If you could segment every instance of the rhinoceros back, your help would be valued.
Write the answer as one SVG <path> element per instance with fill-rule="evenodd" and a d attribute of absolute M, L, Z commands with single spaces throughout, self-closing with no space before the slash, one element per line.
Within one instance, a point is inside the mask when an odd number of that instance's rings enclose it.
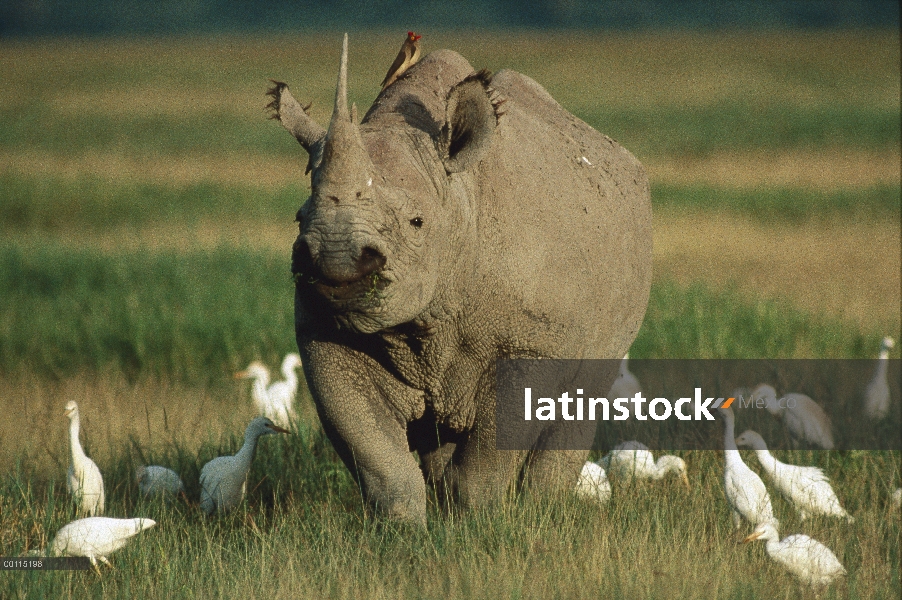
<path fill-rule="evenodd" d="M 484 269 L 497 274 L 497 285 L 518 303 L 525 320 L 519 325 L 527 331 L 536 331 L 534 321 L 556 323 L 559 329 L 545 341 L 539 332 L 529 343 L 543 355 L 571 358 L 619 357 L 630 347 L 644 316 L 651 280 L 651 207 L 647 176 L 640 162 L 620 145 L 565 110 L 533 79 L 506 69 L 495 75 L 490 83 L 507 101 L 490 149 L 477 172 L 482 211 L 480 228 Z"/>

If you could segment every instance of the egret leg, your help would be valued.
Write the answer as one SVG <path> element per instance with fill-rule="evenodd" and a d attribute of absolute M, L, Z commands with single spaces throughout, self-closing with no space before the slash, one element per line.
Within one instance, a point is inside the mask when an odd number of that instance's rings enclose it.
<path fill-rule="evenodd" d="M 98 566 L 96 558 L 94 556 L 90 556 L 88 557 L 92 565 L 93 569 L 94 569 L 98 576 L 102 576 L 101 572 Z"/>
<path fill-rule="evenodd" d="M 733 510 L 732 513 L 732 517 L 734 526 L 734 530 L 739 530 L 741 526 L 742 522 L 742 517 L 737 511 Z"/>
<path fill-rule="evenodd" d="M 108 560 L 105 556 L 98 556 L 97 558 L 103 563 L 111 568 L 113 568 L 113 566 Z"/>

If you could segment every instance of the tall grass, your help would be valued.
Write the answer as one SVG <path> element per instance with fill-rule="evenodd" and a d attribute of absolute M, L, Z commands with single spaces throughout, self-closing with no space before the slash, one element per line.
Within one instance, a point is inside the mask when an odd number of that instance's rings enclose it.
<path fill-rule="evenodd" d="M 81 371 L 119 370 L 134 378 L 140 375 L 163 376 L 183 381 L 206 382 L 255 358 L 277 359 L 295 347 L 293 331 L 293 285 L 289 270 L 289 257 L 225 247 L 209 253 L 184 254 L 169 250 L 160 253 L 136 252 L 108 255 L 92 251 L 74 251 L 64 246 L 50 244 L 29 250 L 7 245 L 0 249 L 0 282 L 5 300 L 0 311 L 0 373 L 29 372 L 58 378 Z"/>
<path fill-rule="evenodd" d="M 732 287 L 717 291 L 699 282 L 686 287 L 665 280 L 654 284 L 645 319 L 631 350 L 631 356 L 643 358 L 866 358 L 874 356 L 882 335 L 878 332 L 861 332 L 838 320 L 813 315 L 797 309 L 785 302 L 773 300 L 759 300 L 747 297 Z"/>
<path fill-rule="evenodd" d="M 636 109 L 615 109 L 599 107 L 583 111 L 577 110 L 575 114 L 598 130 L 616 139 L 639 157 L 661 154 L 684 157 L 705 157 L 724 152 L 738 152 L 762 149 L 772 151 L 838 147 L 848 149 L 883 149 L 888 151 L 898 147 L 900 139 L 900 113 L 893 110 L 876 110 L 869 107 L 807 107 L 732 102 L 722 105 L 688 107 L 676 106 Z"/>
<path fill-rule="evenodd" d="M 131 480 L 134 465 L 143 460 L 179 469 L 195 499 L 198 467 L 214 455 L 233 452 L 241 441 L 237 432 L 191 456 L 171 451 L 139 457 L 130 446 L 120 446 L 109 462 L 100 462 L 108 490 L 107 515 L 151 517 L 159 523 L 112 557 L 115 569 L 103 569 L 102 577 L 90 572 L 6 572 L 0 582 L 2 597 L 204 597 L 467 598 L 640 598 L 795 598 L 805 594 L 799 584 L 766 556 L 763 545 L 738 545 L 747 528 L 734 533 L 721 489 L 722 454 L 708 451 L 684 452 L 693 486 L 688 494 L 673 480 L 630 486 L 614 480 L 614 498 L 604 507 L 569 496 L 510 496 L 484 511 L 444 513 L 432 504 L 426 532 L 370 518 L 363 509 L 354 485 L 318 429 L 302 425 L 295 435 L 263 439 L 249 479 L 247 501 L 230 515 L 205 520 L 196 505 L 142 499 Z M 846 567 L 850 575 L 827 592 L 826 598 L 893 598 L 900 594 L 900 515 L 888 508 L 888 496 L 899 477 L 899 453 L 807 453 L 781 453 L 784 460 L 817 464 L 828 472 L 844 505 L 856 516 L 855 524 L 820 517 L 801 523 L 790 506 L 774 494 L 773 500 L 785 534 L 803 531 L 830 546 Z M 45 545 L 60 526 L 75 516 L 59 480 L 38 480 L 22 465 L 0 482 L 0 554 L 14 556 Z M 751 454 L 746 462 L 758 468 Z"/>
<path fill-rule="evenodd" d="M 178 381 L 205 383 L 258 357 L 276 361 L 294 347 L 292 286 L 288 256 L 224 246 L 212 252 L 136 251 L 108 254 L 48 243 L 40 247 L 0 246 L 0 285 L 7 301 L 0 307 L 0 373 L 30 372 L 55 379 L 82 371 L 117 370 L 135 379 L 138 375 L 172 378 Z M 865 358 L 874 354 L 882 332 L 860 332 L 826 318 L 819 319 L 779 302 L 745 298 L 735 291 L 715 292 L 701 284 L 685 288 L 664 281 L 654 285 L 648 315 L 633 350 L 636 357 L 706 357 L 710 358 L 799 357 Z"/>

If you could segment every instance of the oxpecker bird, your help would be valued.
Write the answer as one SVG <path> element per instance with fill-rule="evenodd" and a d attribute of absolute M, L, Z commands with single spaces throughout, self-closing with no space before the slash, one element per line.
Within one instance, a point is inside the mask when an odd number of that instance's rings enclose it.
<path fill-rule="evenodd" d="M 418 61 L 420 54 L 419 41 L 422 36 L 418 35 L 411 31 L 408 31 L 407 36 L 395 60 L 389 69 L 381 85 L 383 90 L 390 85 L 404 73 L 408 69 Z"/>

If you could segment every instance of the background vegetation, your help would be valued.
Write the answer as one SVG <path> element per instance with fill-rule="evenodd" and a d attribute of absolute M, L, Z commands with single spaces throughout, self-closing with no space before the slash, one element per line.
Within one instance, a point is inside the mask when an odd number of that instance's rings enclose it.
<path fill-rule="evenodd" d="M 632 29 L 643 28 L 750 27 L 761 28 L 899 27 L 899 5 L 889 0 L 825 0 L 814 3 L 801 0 L 766 0 L 713 3 L 702 0 L 685 0 L 677 4 L 660 0 L 642 0 L 626 3 L 609 0 L 458 0 L 452 3 L 441 3 L 430 0 L 366 0 L 362 2 L 343 0 L 300 0 L 282 5 L 267 5 L 244 0 L 196 0 L 192 2 L 149 2 L 145 0 L 47 0 L 37 3 L 20 0 L 9 0 L 0 11 L 0 34 L 32 35 L 37 34 L 152 34 L 187 32 L 206 32 L 334 28 L 461 28 L 558 27 Z"/>
<path fill-rule="evenodd" d="M 230 374 L 257 358 L 273 366 L 294 347 L 289 252 L 295 234 L 294 213 L 307 194 L 303 150 L 263 112 L 268 76 L 286 81 L 324 124 L 333 98 L 339 36 L 307 33 L 250 37 L 7 40 L 0 42 L 0 392 L 0 542 L 0 556 L 42 547 L 74 514 L 62 484 L 68 458 L 63 405 L 74 398 L 83 413 L 83 442 L 104 473 L 110 516 L 150 516 L 160 523 L 112 558 L 117 570 L 92 573 L 3 573 L 0 597 L 172 596 L 499 597 L 798 597 L 800 588 L 765 556 L 763 546 L 738 547 L 721 489 L 719 452 L 684 452 L 694 489 L 685 495 L 674 482 L 616 490 L 609 506 L 596 507 L 573 498 L 512 498 L 494 511 L 444 515 L 432 508 L 425 534 L 371 520 L 364 514 L 356 488 L 319 429 L 305 389 L 297 435 L 265 439 L 251 475 L 248 502 L 233 516 L 205 521 L 195 506 L 154 504 L 138 498 L 130 475 L 139 463 L 165 464 L 179 470 L 196 500 L 199 468 L 213 456 L 234 452 L 253 413 L 246 384 L 234 383 Z M 494 32 L 483 35 L 425 32 L 424 49 L 455 48 L 478 67 L 515 68 L 542 83 L 564 106 L 635 153 L 649 169 L 655 207 L 655 279 L 648 314 L 631 352 L 637 357 L 875 357 L 882 336 L 900 333 L 900 62 L 897 30 L 827 32 L 587 33 Z M 784 534 L 804 532 L 830 545 L 850 574 L 828 597 L 898 598 L 900 594 L 899 515 L 888 510 L 887 497 L 900 481 L 899 453 L 784 452 L 781 459 L 825 467 L 856 522 L 850 526 L 825 519 L 803 523 L 775 496 Z M 401 39 L 395 32 L 351 35 L 351 97 L 368 107 Z"/>

